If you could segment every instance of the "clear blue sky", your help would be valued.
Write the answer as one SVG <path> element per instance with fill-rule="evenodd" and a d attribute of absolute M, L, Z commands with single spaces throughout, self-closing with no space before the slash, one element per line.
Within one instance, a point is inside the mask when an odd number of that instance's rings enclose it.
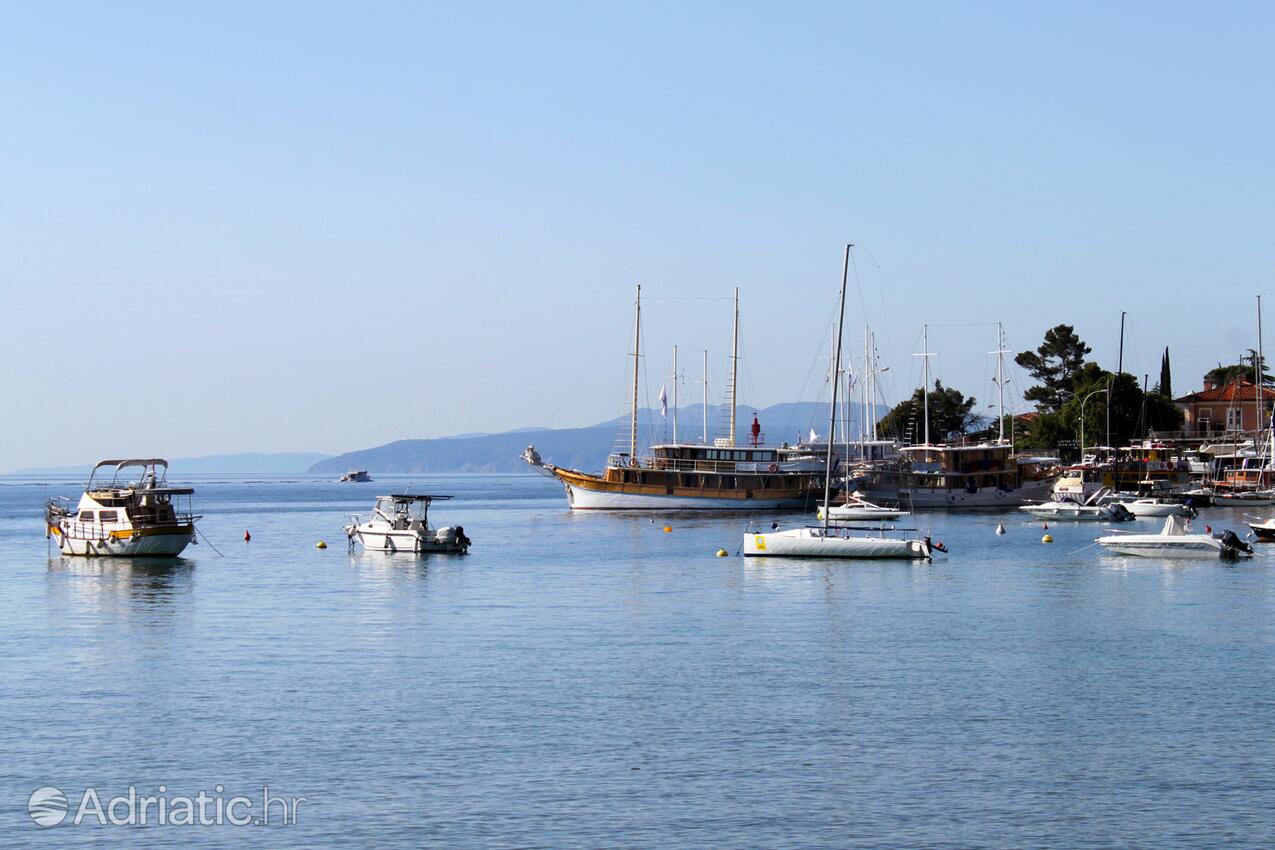
<path fill-rule="evenodd" d="M 718 379 L 729 336 L 729 304 L 705 299 L 743 288 L 744 400 L 761 405 L 798 398 L 832 317 L 843 243 L 856 241 L 863 299 L 851 296 L 850 322 L 877 325 L 895 401 L 916 385 L 920 324 L 1004 321 L 1014 349 L 1033 348 L 1049 325 L 1072 322 L 1105 364 L 1114 365 L 1119 310 L 1130 311 L 1126 368 L 1157 377 L 1161 348 L 1172 346 L 1176 390 L 1188 390 L 1206 368 L 1254 344 L 1253 298 L 1271 279 L 1273 11 L 1263 4 L 509 4 L 100 4 L 8 7 L 0 34 L 0 274 L 6 414 L 0 422 L 0 468 L 69 463 L 129 452 L 344 451 L 404 437 L 591 423 L 619 412 L 633 283 L 642 282 L 649 301 L 649 394 L 657 394 L 671 344 L 712 349 Z M 991 328 L 936 328 L 939 376 L 987 401 Z"/>

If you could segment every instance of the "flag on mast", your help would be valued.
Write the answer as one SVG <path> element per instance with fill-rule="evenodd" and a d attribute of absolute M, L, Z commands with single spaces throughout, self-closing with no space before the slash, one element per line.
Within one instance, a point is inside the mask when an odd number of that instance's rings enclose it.
<path fill-rule="evenodd" d="M 666 389 L 666 385 L 662 385 L 659 396 L 660 406 L 660 412 L 662 417 L 666 417 L 668 407 L 667 402 L 668 398 Z"/>

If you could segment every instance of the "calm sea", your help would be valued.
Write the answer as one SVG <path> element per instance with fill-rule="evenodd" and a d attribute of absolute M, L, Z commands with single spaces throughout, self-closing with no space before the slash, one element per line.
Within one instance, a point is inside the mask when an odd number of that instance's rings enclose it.
<path fill-rule="evenodd" d="M 407 478 L 354 486 L 299 476 L 195 480 L 204 541 L 177 562 L 134 562 L 50 557 L 39 510 L 46 495 L 79 496 L 74 482 L 0 477 L 0 844 L 28 847 L 736 848 L 1269 847 L 1275 839 L 1275 559 L 1164 563 L 1107 556 L 1089 545 L 1096 527 L 1056 525 L 1046 546 L 1040 526 L 1011 515 L 923 515 L 920 522 L 952 550 L 935 564 L 746 561 L 738 557 L 742 518 L 570 514 L 558 485 L 537 477 L 431 476 L 413 488 L 457 496 L 433 511 L 438 524 L 463 524 L 476 543 L 468 557 L 347 553 L 342 521 Z M 130 785 L 137 797 L 251 797 L 251 815 L 261 815 L 263 786 L 280 802 L 269 825 L 158 825 L 136 826 L 69 822 L 90 795 L 128 821 Z M 41 830 L 28 815 L 28 798 L 38 787 L 60 788 L 71 807 L 62 825 Z M 1238 528 L 1239 512 L 1212 511 L 1199 522 Z M 300 796 L 295 824 L 279 824 L 281 808 Z"/>

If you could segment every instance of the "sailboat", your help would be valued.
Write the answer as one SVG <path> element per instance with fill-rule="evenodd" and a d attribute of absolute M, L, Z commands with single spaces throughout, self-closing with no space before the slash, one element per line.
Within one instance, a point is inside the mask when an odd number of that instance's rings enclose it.
<path fill-rule="evenodd" d="M 825 453 L 824 490 L 821 509 L 822 525 L 757 533 L 745 532 L 742 549 L 745 556 L 857 559 L 874 558 L 896 558 L 929 560 L 937 546 L 928 538 L 910 539 L 885 536 L 888 526 L 864 527 L 830 525 L 831 484 L 834 468 L 833 436 L 835 432 L 838 380 L 832 382 L 832 397 L 828 446 Z M 841 357 L 847 280 L 852 244 L 846 246 L 840 295 L 838 324 L 835 343 L 835 363 L 839 363 Z M 873 536 L 859 532 L 877 532 Z"/>
<path fill-rule="evenodd" d="M 749 439 L 737 443 L 735 390 L 738 364 L 739 290 L 735 289 L 728 434 L 709 441 L 706 417 L 702 443 L 676 440 L 676 401 L 674 407 L 675 434 L 672 442 L 650 446 L 650 456 L 639 456 L 638 429 L 638 404 L 641 327 L 641 286 L 636 287 L 633 362 L 630 391 L 631 401 L 628 448 L 610 455 L 601 474 L 547 464 L 532 445 L 521 456 L 536 471 L 562 482 L 570 507 L 575 510 L 808 510 L 824 487 L 823 465 L 818 457 L 803 449 L 766 447 L 760 424 L 754 416 Z M 707 377 L 705 373 L 705 406 L 707 410 Z"/>

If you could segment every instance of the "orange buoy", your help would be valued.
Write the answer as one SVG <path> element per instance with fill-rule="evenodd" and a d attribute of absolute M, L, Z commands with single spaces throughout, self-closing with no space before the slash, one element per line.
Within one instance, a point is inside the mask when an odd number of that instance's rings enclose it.
<path fill-rule="evenodd" d="M 672 527 L 670 525 L 666 525 L 663 527 L 663 531 L 667 533 L 672 531 Z"/>
<path fill-rule="evenodd" d="M 245 529 L 244 538 L 243 538 L 245 542 L 251 542 L 251 535 L 249 531 Z"/>

